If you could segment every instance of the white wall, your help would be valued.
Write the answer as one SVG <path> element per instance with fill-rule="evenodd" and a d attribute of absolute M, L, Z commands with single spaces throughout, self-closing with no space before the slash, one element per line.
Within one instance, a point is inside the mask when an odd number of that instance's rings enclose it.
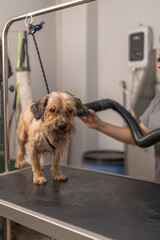
<path fill-rule="evenodd" d="M 81 99 L 83 103 L 90 101 L 92 101 L 97 98 L 97 35 L 95 30 L 97 29 L 97 22 L 96 13 L 97 11 L 95 7 L 96 2 L 90 4 L 86 4 L 61 11 L 56 14 L 57 31 L 56 32 L 56 68 L 57 72 L 56 79 L 56 86 L 57 90 L 65 90 L 70 92 Z M 77 132 L 72 139 L 71 154 L 70 158 L 71 164 L 76 165 L 81 165 L 81 160 L 83 152 L 89 149 L 93 149 L 97 148 L 97 133 L 89 129 L 77 118 L 75 118 L 76 123 L 77 127 Z M 66 161 L 66 155 L 64 155 L 63 160 L 64 164 Z M 66 2 L 65 0 L 60 2 Z"/>
<path fill-rule="evenodd" d="M 51 91 L 55 90 L 56 86 L 56 66 L 55 59 L 56 61 L 55 52 L 56 41 L 55 38 L 55 13 L 53 13 L 33 18 L 33 24 L 38 24 L 43 21 L 45 22 L 43 29 L 35 35 L 44 67 L 50 90 Z M 1 35 L 5 25 L 10 18 L 17 16 L 50 6 L 54 4 L 55 0 L 33 0 L 35 1 L 30 0 L 26 1 L 22 0 L 15 0 L 13 1 L 7 0 L 5 1 L 1 1 L 0 28 Z M 37 54 L 33 40 L 31 34 L 28 38 L 28 45 L 31 73 L 30 75 L 32 91 L 33 99 L 34 101 L 39 99 L 46 95 L 47 93 L 41 70 Z M 16 69 L 17 65 L 18 45 L 18 30 L 22 30 L 22 38 L 23 36 L 23 31 L 28 29 L 26 28 L 24 20 L 19 22 L 14 23 L 9 30 L 8 39 L 8 45 L 9 47 L 8 52 L 13 72 L 13 76 L 9 80 L 9 86 L 12 85 L 16 86 Z M 13 126 L 10 130 L 10 146 L 12 146 L 13 151 L 10 155 L 13 160 L 15 157 L 16 141 L 16 126 Z M 9 111 L 10 115 L 11 115 L 14 98 L 15 93 L 9 93 Z"/>
<path fill-rule="evenodd" d="M 46 23 L 42 32 L 37 33 L 37 39 L 49 84 L 51 90 L 67 90 L 79 97 L 84 102 L 92 101 L 97 99 L 110 98 L 122 103 L 122 89 L 120 81 L 125 79 L 129 88 L 131 83 L 131 72 L 127 65 L 127 31 L 131 28 L 138 26 L 139 24 L 148 25 L 152 27 L 154 38 L 153 48 L 158 48 L 160 31 L 159 24 L 159 14 L 160 4 L 159 0 L 152 1 L 138 0 L 131 1 L 125 0 L 96 0 L 98 1 L 63 10 L 55 14 L 55 13 L 36 18 L 35 23 L 44 20 Z M 93 130 L 89 129 L 77 118 L 77 133 L 73 139 L 71 157 L 72 164 L 80 164 L 80 158 L 83 152 L 89 149 L 123 149 L 123 144 Z M 20 0 L 11 1 L 7 0 L 1 5 L 0 26 L 0 31 L 2 32 L 3 27 L 7 20 L 11 17 L 51 5 L 57 1 L 47 0 L 24 1 Z M 34 100 L 42 97 L 46 92 L 39 64 L 32 40 L 33 39 L 29 39 L 30 58 L 32 70 L 31 75 Z M 17 59 L 17 43 L 18 35 L 14 31 L 20 28 L 25 29 L 24 22 L 20 24 L 16 23 L 11 28 L 9 48 L 9 54 L 14 72 L 16 67 Z M 124 125 L 121 117 L 112 111 L 109 110 L 98 113 L 103 119 L 111 123 L 119 125 Z M 15 83 L 15 75 L 8 81 Z M 10 93 L 10 101 L 12 104 L 12 97 Z"/>
<path fill-rule="evenodd" d="M 160 27 L 159 23 L 160 15 L 159 17 L 160 2 L 157 0 L 154 1 L 150 0 L 136 0 L 132 1 L 124 0 L 116 1 L 118 0 L 98 0 L 98 10 L 97 8 L 98 14 L 98 98 L 103 98 L 105 97 L 114 99 L 122 104 L 122 91 L 120 83 L 121 80 L 126 80 L 128 86 L 130 87 L 131 81 L 131 72 L 127 65 L 127 31 L 131 28 L 137 27 L 140 23 L 144 25 L 148 25 L 152 28 L 154 37 L 153 45 L 154 49 L 159 47 L 159 43 Z M 99 148 L 110 148 L 119 149 L 123 148 L 123 145 L 116 141 L 112 139 L 101 134 L 99 134 L 98 137 Z M 107 121 L 111 123 L 121 125 L 122 123 L 121 119 L 114 113 L 110 111 L 103 111 L 100 115 Z"/>
<path fill-rule="evenodd" d="M 57 53 L 57 66 L 58 70 L 57 81 L 57 87 L 61 89 L 67 89 L 81 98 L 84 102 L 89 101 L 93 101 L 97 99 L 110 98 L 115 100 L 122 104 L 122 90 L 121 81 L 125 80 L 129 89 L 131 84 L 131 71 L 127 65 L 127 33 L 130 28 L 136 27 L 141 24 L 150 26 L 153 30 L 154 40 L 153 44 L 154 48 L 159 48 L 159 36 L 160 32 L 159 21 L 159 14 L 160 4 L 159 0 L 151 1 L 153 0 L 136 0 L 132 1 L 124 0 L 98 0 L 94 2 L 58 13 L 59 21 L 57 25 L 59 33 L 59 37 L 57 42 L 59 51 Z M 79 164 L 79 157 L 86 149 L 112 149 L 123 150 L 123 144 L 104 135 L 91 130 L 84 126 L 78 120 L 78 131 L 74 139 L 74 145 L 72 148 L 72 164 Z M 109 122 L 121 126 L 124 124 L 122 118 L 116 113 L 110 110 L 98 113 L 100 117 Z M 91 81 L 91 76 L 95 76 L 96 80 Z M 89 49 L 92 44 L 92 55 Z M 88 29 L 92 29 L 89 33 Z M 91 144 L 94 138 L 93 144 Z"/>
<path fill-rule="evenodd" d="M 49 84 L 50 89 L 52 92 L 55 88 L 55 37 L 54 30 L 55 32 L 55 13 L 49 14 L 37 17 L 34 18 L 34 24 L 38 24 L 44 20 L 45 24 L 43 29 L 35 35 L 38 45 L 46 74 Z M 32 1 L 32 0 L 27 1 L 21 0 L 16 0 L 12 1 L 8 0 L 4 1 L 0 0 L 2 1 L 1 5 L 0 24 L 0 29 L 1 35 L 5 25 L 10 18 L 17 16 L 37 10 L 43 8 L 53 5 L 55 1 L 51 0 L 36 0 Z M 31 80 L 33 96 L 34 100 L 39 99 L 46 94 L 45 84 L 44 84 L 40 66 L 34 44 L 31 36 L 28 36 L 29 54 L 31 70 Z M 15 73 L 16 73 L 17 59 L 17 52 L 18 52 L 17 48 L 18 44 L 18 30 L 28 30 L 24 23 L 24 21 L 20 21 L 13 24 L 10 29 L 9 34 L 9 56 L 11 61 L 12 69 L 14 74 L 9 80 L 9 85 L 13 84 L 15 85 L 16 78 Z M 12 106 L 12 100 L 14 94 L 9 94 L 10 106 Z"/>
<path fill-rule="evenodd" d="M 84 103 L 86 99 L 86 15 L 86 8 L 85 4 L 80 6 L 64 10 L 56 14 L 57 31 L 56 32 L 56 55 L 57 59 L 56 64 L 56 86 L 57 90 L 67 91 L 73 94 L 77 97 L 79 97 Z M 70 161 L 75 165 L 80 158 L 82 153 L 82 151 L 85 147 L 85 140 L 83 136 L 85 135 L 85 126 L 81 122 L 76 119 L 77 130 L 77 134 L 72 138 L 71 156 Z M 66 163 L 66 154 L 63 157 L 63 162 Z"/>

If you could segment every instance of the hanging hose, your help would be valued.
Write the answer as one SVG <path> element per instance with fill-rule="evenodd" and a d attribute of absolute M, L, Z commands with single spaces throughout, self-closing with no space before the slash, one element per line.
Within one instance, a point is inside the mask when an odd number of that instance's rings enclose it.
<path fill-rule="evenodd" d="M 89 103 L 85 104 L 86 107 L 95 111 L 96 112 L 108 109 L 112 109 L 120 114 L 124 119 L 127 123 L 130 129 L 134 140 L 136 144 L 137 145 L 142 148 L 150 147 L 151 146 L 160 141 L 160 128 L 157 129 L 144 136 L 138 124 L 134 118 L 132 116 L 125 108 L 115 101 L 110 99 L 104 99 L 102 100 L 96 101 Z M 82 114 L 77 114 L 78 116 L 82 116 Z"/>

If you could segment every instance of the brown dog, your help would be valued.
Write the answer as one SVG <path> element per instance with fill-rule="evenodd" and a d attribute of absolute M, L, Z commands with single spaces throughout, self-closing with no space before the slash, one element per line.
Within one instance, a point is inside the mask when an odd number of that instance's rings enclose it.
<path fill-rule="evenodd" d="M 29 155 L 31 160 L 33 175 L 33 182 L 39 184 L 43 184 L 47 181 L 43 174 L 43 171 L 40 162 L 40 158 L 45 152 L 49 152 L 54 154 L 52 166 L 52 171 L 53 177 L 55 181 L 66 181 L 67 177 L 62 174 L 59 168 L 59 162 L 69 137 L 75 131 L 74 116 L 81 114 L 86 114 L 88 110 L 81 102 L 78 98 L 67 92 L 53 92 L 40 100 L 28 106 L 23 115 L 19 123 L 17 131 L 18 143 L 18 153 L 16 162 L 15 167 L 22 168 L 26 163 L 24 159 L 25 153 L 25 145 L 28 141 L 28 145 Z"/>

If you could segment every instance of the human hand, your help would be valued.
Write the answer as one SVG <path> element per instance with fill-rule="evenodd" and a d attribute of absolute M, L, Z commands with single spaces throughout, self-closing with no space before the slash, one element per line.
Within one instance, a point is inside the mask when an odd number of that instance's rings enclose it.
<path fill-rule="evenodd" d="M 89 112 L 90 114 L 86 116 L 79 117 L 88 127 L 92 128 L 97 129 L 99 124 L 101 120 L 96 114 L 95 111 L 94 111 L 90 109 L 89 108 Z"/>

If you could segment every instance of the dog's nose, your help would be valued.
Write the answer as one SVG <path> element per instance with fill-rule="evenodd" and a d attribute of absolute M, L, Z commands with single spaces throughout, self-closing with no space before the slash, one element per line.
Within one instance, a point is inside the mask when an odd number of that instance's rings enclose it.
<path fill-rule="evenodd" d="M 59 124 L 57 125 L 59 130 L 65 130 L 65 129 L 67 125 L 66 123 L 62 122 L 61 123 L 57 123 Z"/>

